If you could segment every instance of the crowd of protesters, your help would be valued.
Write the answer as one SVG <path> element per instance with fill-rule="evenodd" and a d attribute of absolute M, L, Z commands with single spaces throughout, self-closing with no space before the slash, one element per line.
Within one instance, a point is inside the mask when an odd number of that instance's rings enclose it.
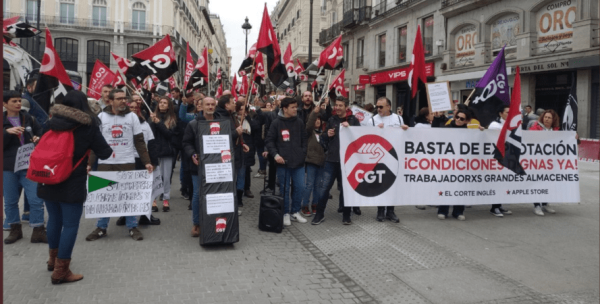
<path fill-rule="evenodd" d="M 316 103 L 312 92 L 307 91 L 295 98 L 280 92 L 246 101 L 245 96 L 235 97 L 227 90 L 218 99 L 198 92 L 184 96 L 176 87 L 169 92 L 170 97 L 153 94 L 151 100 L 143 100 L 143 96 L 105 85 L 100 100 L 90 100 L 81 91 L 70 91 L 60 104 L 54 104 L 48 116 L 31 96 L 36 79 L 27 82 L 27 89 L 23 95 L 15 91 L 5 91 L 3 96 L 4 114 L 4 164 L 3 179 L 5 216 L 4 229 L 11 231 L 3 243 L 11 244 L 23 238 L 22 221 L 28 221 L 33 230 L 31 243 L 49 243 L 48 271 L 52 271 L 52 284 L 81 280 L 83 276 L 71 273 L 69 265 L 86 197 L 86 175 L 91 170 L 104 171 L 153 170 L 159 167 L 163 180 L 164 195 L 151 206 L 155 215 L 161 203 L 163 212 L 170 212 L 172 195 L 171 182 L 176 163 L 180 160 L 180 193 L 189 203 L 188 208 L 191 212 L 191 237 L 200 236 L 200 185 L 198 173 L 200 148 L 202 144 L 198 126 L 200 121 L 229 120 L 232 125 L 234 172 L 238 211 L 242 216 L 244 197 L 254 198 L 251 188 L 252 177 L 265 179 L 267 193 L 284 196 L 284 226 L 290 226 L 291 222 L 306 223 L 311 216 L 313 226 L 325 221 L 325 210 L 336 180 L 339 193 L 338 211 L 344 225 L 352 225 L 352 215 L 362 215 L 360 207 L 345 207 L 340 159 L 340 129 L 361 124 L 350 109 L 349 100 L 341 97 Z M 24 144 L 38 142 L 48 130 L 73 132 L 75 144 L 73 164 L 83 158 L 81 165 L 76 166 L 67 180 L 55 185 L 36 184 L 26 178 L 27 169 L 14 172 L 16 152 Z M 427 107 L 419 110 L 414 128 L 441 128 L 484 129 L 468 107 L 457 103 L 453 111 L 432 114 Z M 393 112 L 391 100 L 382 96 L 364 108 L 374 114 L 370 124 L 375 127 L 408 129 L 402 118 L 402 107 Z M 554 111 L 539 109 L 535 115 L 528 105 L 523 115 L 523 124 L 526 129 L 544 131 L 558 131 L 559 117 Z M 160 218 L 127 216 L 117 219 L 117 226 L 126 226 L 132 239 L 139 241 L 144 239 L 137 225 L 160 225 Z M 100 218 L 85 241 L 94 241 L 106 237 L 110 218 Z M 393 207 L 383 203 L 377 209 L 376 221 L 401 222 Z M 508 107 L 502 107 L 489 129 L 501 129 L 508 114 Z M 454 218 L 465 221 L 465 205 L 454 205 L 451 214 Z M 556 213 L 545 203 L 535 203 L 534 214 Z M 499 205 L 492 205 L 490 211 L 495 216 L 500 217 L 513 213 Z M 451 206 L 436 206 L 439 220 L 448 218 Z M 23 190 L 26 208 L 21 218 L 18 204 Z M 44 203 L 48 214 L 47 229 L 44 225 Z M 251 172 L 258 158 L 258 170 L 254 176 Z M 120 132 L 117 141 L 114 135 L 116 125 Z M 415 205 L 424 210 L 426 205 Z"/>

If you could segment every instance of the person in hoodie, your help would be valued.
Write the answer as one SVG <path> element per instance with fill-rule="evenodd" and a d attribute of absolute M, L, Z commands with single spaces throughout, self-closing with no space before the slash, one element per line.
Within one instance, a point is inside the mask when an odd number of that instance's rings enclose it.
<path fill-rule="evenodd" d="M 42 133 L 42 128 L 33 117 L 29 115 L 26 111 L 21 109 L 21 94 L 13 90 L 3 91 L 3 105 L 6 110 L 3 114 L 3 183 L 4 209 L 6 217 L 6 222 L 10 227 L 10 233 L 8 237 L 4 239 L 4 244 L 12 244 L 23 237 L 21 222 L 18 205 L 21 193 L 23 188 L 30 205 L 30 212 L 29 225 L 34 228 L 31 237 L 31 243 L 47 243 L 46 230 L 44 226 L 44 205 L 43 200 L 38 197 L 36 193 L 36 183 L 26 178 L 27 170 L 25 169 L 14 172 L 17 153 L 19 148 L 24 145 L 37 142 Z M 29 127 L 32 131 L 26 131 Z"/>
<path fill-rule="evenodd" d="M 119 89 L 113 89 L 108 95 L 109 103 L 98 116 L 100 123 L 99 127 L 103 137 L 113 150 L 112 155 L 106 159 L 101 158 L 98 162 L 98 171 L 130 171 L 135 170 L 135 150 L 139 155 L 141 160 L 148 172 L 152 173 L 153 169 L 139 120 L 136 114 L 132 113 L 126 103 L 128 99 L 125 92 Z M 86 241 L 94 241 L 107 235 L 107 227 L 111 218 L 99 218 L 97 224 L 97 228 L 86 237 Z M 138 222 L 135 216 L 126 216 L 126 225 L 129 229 L 130 236 L 136 241 L 143 240 L 143 235 L 137 228 Z M 89 159 L 87 171 L 89 172 L 97 157 L 93 150 Z"/>
<path fill-rule="evenodd" d="M 280 186 L 280 191 L 284 199 L 284 226 L 290 226 L 292 220 L 302 223 L 308 222 L 300 213 L 304 182 L 304 164 L 307 152 L 307 137 L 306 128 L 304 122 L 297 117 L 298 113 L 298 103 L 294 98 L 286 97 L 281 102 L 282 115 L 271 123 L 265 142 L 268 153 L 273 156 L 277 166 L 277 174 Z M 290 181 L 295 189 L 290 191 Z M 290 192 L 292 193 L 292 199 L 290 207 Z"/>
<path fill-rule="evenodd" d="M 267 190 L 265 191 L 274 193 L 279 194 L 276 190 L 277 185 L 276 168 L 277 168 L 274 156 L 269 154 L 267 150 L 263 152 L 263 157 L 267 158 L 268 166 Z M 275 99 L 273 103 L 273 107 L 271 111 L 265 113 L 265 126 L 264 133 L 265 141 L 268 132 L 273 121 L 277 119 L 280 111 L 279 104 L 284 97 L 282 94 Z"/>
<path fill-rule="evenodd" d="M 329 118 L 327 125 L 327 132 L 321 135 L 321 140 L 327 151 L 325 158 L 325 163 L 322 175 L 322 179 L 317 188 L 317 195 L 319 199 L 317 207 L 317 212 L 313 218 L 312 225 L 318 225 L 324 221 L 324 212 L 327 204 L 328 196 L 336 178 L 340 181 L 342 180 L 341 171 L 340 155 L 339 151 L 340 147 L 339 132 L 341 127 L 360 126 L 360 123 L 357 118 L 347 112 L 349 104 L 348 100 L 342 97 L 337 97 L 335 103 L 335 115 Z M 344 202 L 342 183 L 338 181 L 338 186 L 340 190 L 339 202 L 342 208 L 343 218 L 343 225 L 352 225 L 351 218 L 352 207 L 345 207 Z"/>
<path fill-rule="evenodd" d="M 201 101 L 202 110 L 199 112 L 194 120 L 190 122 L 186 128 L 183 139 L 183 145 L 184 157 L 190 159 L 190 170 L 193 183 L 193 190 L 191 199 L 192 217 L 192 224 L 191 237 L 199 237 L 200 231 L 200 211 L 199 207 L 200 193 L 200 182 L 198 178 L 198 171 L 199 159 L 198 154 L 201 150 L 200 146 L 202 143 L 198 131 L 198 121 L 210 121 L 214 120 L 214 116 L 216 105 L 215 99 L 211 97 L 204 97 Z"/>
<path fill-rule="evenodd" d="M 232 136 L 232 140 L 234 144 L 233 150 L 234 176 L 233 180 L 237 181 L 237 176 L 240 175 L 244 176 L 245 172 L 243 153 L 248 151 L 247 146 L 243 144 L 243 140 L 242 136 L 243 130 L 238 120 L 233 117 L 233 113 L 235 112 L 235 102 L 233 97 L 231 94 L 227 94 L 220 97 L 214 114 L 215 120 L 228 120 L 231 122 Z M 243 207 L 242 197 L 243 195 L 243 187 L 242 190 L 237 190 L 238 215 L 242 214 L 241 206 Z"/>
<path fill-rule="evenodd" d="M 48 216 L 47 234 L 49 249 L 49 259 L 47 263 L 47 269 L 53 272 L 51 278 L 53 284 L 73 282 L 84 278 L 79 274 L 73 274 L 70 270 L 71 257 L 77 236 L 84 203 L 87 197 L 86 183 L 87 179 L 86 165 L 88 160 L 84 159 L 78 167 L 74 167 L 70 177 L 61 183 L 53 185 L 37 184 L 37 194 L 39 198 L 45 200 Z M 112 155 L 113 151 L 102 135 L 99 128 L 99 120 L 89 107 L 87 97 L 83 92 L 74 90 L 67 93 L 61 104 L 55 104 L 50 111 L 52 117 L 47 124 L 47 128 L 53 131 L 60 131 L 73 130 L 74 142 L 73 164 L 75 165 L 91 149 L 99 159 L 107 159 Z"/>

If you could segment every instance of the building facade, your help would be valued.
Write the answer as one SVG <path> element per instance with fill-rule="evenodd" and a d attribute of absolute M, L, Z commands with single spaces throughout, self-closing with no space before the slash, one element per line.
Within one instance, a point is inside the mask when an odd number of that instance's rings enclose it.
<path fill-rule="evenodd" d="M 42 30 L 46 24 L 52 33 L 55 47 L 66 69 L 78 74 L 81 83 L 86 87 L 96 59 L 100 60 L 113 70 L 117 70 L 117 64 L 109 53 L 112 52 L 123 57 L 128 57 L 152 45 L 166 35 L 170 34 L 180 71 L 174 75 L 178 84 L 182 86 L 186 57 L 186 46 L 188 41 L 195 61 L 205 45 L 211 49 L 216 42 L 214 38 L 215 30 L 209 16 L 209 0 L 60 0 L 53 1 L 41 0 L 40 19 Z M 37 0 L 4 0 L 4 17 L 21 16 L 26 17 L 31 24 L 36 25 L 38 12 Z M 36 45 L 36 39 L 30 38 L 15 41 L 40 62 L 43 56 L 45 41 L 42 32 L 39 46 Z M 34 69 L 40 64 L 34 63 Z"/>
<path fill-rule="evenodd" d="M 337 18 L 341 6 L 342 18 L 320 33 L 320 43 L 325 46 L 342 32 L 346 73 L 346 85 L 350 90 L 350 99 L 361 104 L 374 103 L 378 96 L 387 96 L 393 103 L 394 107 L 403 103 L 411 95 L 407 81 L 410 62 L 417 26 L 420 26 L 424 45 L 428 82 L 448 81 L 452 92 L 452 99 L 464 102 L 504 45 L 509 87 L 513 85 L 515 68 L 519 65 L 521 72 L 522 106 L 530 105 L 535 109 L 553 109 L 562 117 L 563 108 L 572 85 L 576 85 L 579 104 L 578 131 L 581 137 L 600 138 L 599 63 L 598 0 L 535 0 L 529 1 L 501 0 L 372 0 L 330 0 L 333 6 L 326 11 L 329 16 Z M 418 108 L 427 106 L 426 93 L 420 92 Z"/>

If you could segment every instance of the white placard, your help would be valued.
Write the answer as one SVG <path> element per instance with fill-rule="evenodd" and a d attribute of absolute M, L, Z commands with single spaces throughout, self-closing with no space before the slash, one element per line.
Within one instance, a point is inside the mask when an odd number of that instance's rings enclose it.
<path fill-rule="evenodd" d="M 207 214 L 209 215 L 213 214 L 232 213 L 234 212 L 234 197 L 233 193 L 220 193 L 216 194 L 207 194 L 206 197 Z"/>
<path fill-rule="evenodd" d="M 21 170 L 28 169 L 30 162 L 30 157 L 35 147 L 34 143 L 29 143 L 19 147 L 16 155 L 15 162 L 14 172 L 17 172 Z"/>
<path fill-rule="evenodd" d="M 205 164 L 206 183 L 212 183 L 233 182 L 233 176 L 232 163 L 217 163 L 213 164 Z"/>
<path fill-rule="evenodd" d="M 154 169 L 153 174 L 153 184 L 152 189 L 151 202 L 159 196 L 164 193 L 164 186 L 160 169 L 159 165 Z"/>
<path fill-rule="evenodd" d="M 371 119 L 373 118 L 373 114 L 367 111 L 362 108 L 356 106 L 352 106 L 351 109 L 353 113 L 353 114 L 359 121 L 362 127 L 363 126 L 372 126 L 372 122 Z"/>
<path fill-rule="evenodd" d="M 152 202 L 151 198 L 153 191 L 153 181 L 154 175 L 145 170 L 138 170 L 134 171 L 91 171 L 88 176 L 88 181 L 87 185 L 88 191 L 87 199 L 84 205 L 85 211 L 85 218 L 98 218 L 128 216 L 145 215 L 150 216 Z"/>
<path fill-rule="evenodd" d="M 203 150 L 204 154 L 221 154 L 221 151 L 230 150 L 229 135 L 203 135 Z"/>
<path fill-rule="evenodd" d="M 426 83 L 427 95 L 431 113 L 432 112 L 439 112 L 443 111 L 452 110 L 452 103 L 449 85 L 448 82 L 437 82 L 433 83 Z"/>

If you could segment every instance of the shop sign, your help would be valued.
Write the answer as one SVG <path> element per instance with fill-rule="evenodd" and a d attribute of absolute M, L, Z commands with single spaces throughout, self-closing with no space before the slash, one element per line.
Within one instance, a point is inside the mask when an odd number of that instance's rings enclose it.
<path fill-rule="evenodd" d="M 572 48 L 573 38 L 573 23 L 576 17 L 576 0 L 560 0 L 549 3 L 537 12 L 536 18 L 537 24 L 537 35 L 538 39 L 535 47 L 538 54 L 546 54 Z"/>
<path fill-rule="evenodd" d="M 455 57 L 455 66 L 464 66 L 470 64 L 472 64 L 475 58 L 475 45 L 477 37 L 477 33 L 475 25 L 470 25 L 461 29 L 457 34 L 455 38 L 455 48 L 456 52 Z"/>
<path fill-rule="evenodd" d="M 563 69 L 568 69 L 569 67 L 569 60 L 561 60 L 563 61 L 558 61 L 543 63 L 524 65 L 519 66 L 520 68 L 520 72 L 523 73 L 538 72 L 543 71 L 547 71 Z"/>
<path fill-rule="evenodd" d="M 502 47 L 506 45 L 505 54 L 505 59 L 512 59 L 516 58 L 516 43 L 517 45 L 516 37 L 520 32 L 520 19 L 518 14 L 510 14 L 494 22 L 491 26 L 491 33 L 492 51 L 499 51 Z"/>
<path fill-rule="evenodd" d="M 364 91 L 365 89 L 365 85 L 363 84 L 358 84 L 360 85 L 355 85 L 354 89 L 356 90 L 354 91 Z"/>
<path fill-rule="evenodd" d="M 369 84 L 371 80 L 371 76 L 369 75 L 359 75 L 359 83 L 362 84 Z"/>
<path fill-rule="evenodd" d="M 406 68 L 401 68 L 393 70 L 376 73 L 371 75 L 371 82 L 370 80 L 371 85 L 377 85 L 387 83 L 405 81 L 407 80 L 410 72 L 410 67 L 404 67 Z M 430 62 L 425 64 L 426 75 L 427 77 L 434 76 L 434 62 Z"/>

